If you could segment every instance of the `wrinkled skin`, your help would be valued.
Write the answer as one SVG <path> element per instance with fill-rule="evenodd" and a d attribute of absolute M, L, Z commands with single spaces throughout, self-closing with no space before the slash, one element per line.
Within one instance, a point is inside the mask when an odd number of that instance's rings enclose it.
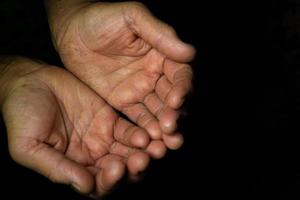
<path fill-rule="evenodd" d="M 18 76 L 9 79 L 5 96 L 3 101 L 2 112 L 7 128 L 10 152 L 15 161 L 44 175 L 55 182 L 69 184 L 76 188 L 79 192 L 92 195 L 97 197 L 106 193 L 122 178 L 127 169 L 131 178 L 137 178 L 139 172 L 145 170 L 150 160 L 149 155 L 155 158 L 160 158 L 165 155 L 166 148 L 163 142 L 159 140 L 150 140 L 146 131 L 121 118 L 103 99 L 65 70 L 55 67 L 31 61 L 27 59 L 20 59 L 9 67 L 18 72 Z M 175 135 L 164 139 L 172 146 L 180 146 L 181 135 Z M 19 74 L 25 68 L 26 72 Z"/>
<path fill-rule="evenodd" d="M 191 60 L 195 53 L 194 48 L 178 39 L 174 29 L 153 17 L 149 11 L 141 4 L 132 2 L 124 3 L 85 3 L 81 6 L 77 6 L 75 11 L 58 17 L 59 23 L 52 23 L 52 33 L 54 43 L 67 69 L 74 73 L 78 78 L 84 82 L 116 109 L 122 112 L 135 123 L 148 131 L 152 139 L 161 139 L 164 134 L 171 134 L 176 132 L 176 123 L 179 113 L 178 109 L 182 105 L 184 98 L 191 88 L 192 71 L 190 66 L 185 63 Z"/>

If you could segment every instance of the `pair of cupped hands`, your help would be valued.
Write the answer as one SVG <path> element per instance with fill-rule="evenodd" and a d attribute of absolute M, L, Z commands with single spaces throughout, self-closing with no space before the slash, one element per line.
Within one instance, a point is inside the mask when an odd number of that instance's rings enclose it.
<path fill-rule="evenodd" d="M 195 51 L 192 46 L 182 42 L 177 36 L 173 28 L 155 18 L 142 4 L 134 2 L 114 3 L 96 3 L 81 1 L 75 6 L 67 6 L 63 8 L 57 3 L 51 4 L 51 0 L 48 6 L 49 23 L 54 44 L 66 69 L 55 67 L 42 62 L 20 57 L 9 58 L 6 66 L 2 73 L 1 104 L 3 116 L 7 127 L 9 150 L 14 160 L 23 165 L 40 173 L 55 182 L 72 185 L 78 192 L 96 197 L 106 194 L 127 173 L 130 180 L 138 180 L 140 172 L 144 171 L 149 164 L 151 158 L 158 159 L 163 157 L 168 149 L 177 149 L 183 144 L 183 137 L 177 130 L 176 122 L 180 114 L 180 109 L 187 94 L 191 89 L 192 73 L 191 67 L 187 64 L 194 57 Z M 117 113 L 121 113 L 129 119 L 126 119 Z"/>

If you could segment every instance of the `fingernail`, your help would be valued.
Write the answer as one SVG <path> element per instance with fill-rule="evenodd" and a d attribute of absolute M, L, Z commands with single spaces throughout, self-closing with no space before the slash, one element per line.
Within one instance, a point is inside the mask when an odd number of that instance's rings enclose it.
<path fill-rule="evenodd" d="M 168 121 L 168 122 L 164 124 L 164 127 L 165 133 L 169 133 L 169 134 L 174 132 L 176 130 L 177 126 L 176 122 L 172 121 Z"/>
<path fill-rule="evenodd" d="M 80 193 L 81 190 L 80 187 L 75 183 L 74 182 L 71 186 L 74 190 Z"/>

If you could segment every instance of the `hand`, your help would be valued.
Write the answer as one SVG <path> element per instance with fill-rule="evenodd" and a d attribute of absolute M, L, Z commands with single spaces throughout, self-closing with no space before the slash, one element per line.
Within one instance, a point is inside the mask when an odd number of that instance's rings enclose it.
<path fill-rule="evenodd" d="M 128 3 L 84 3 L 73 10 L 68 8 L 69 12 L 62 12 L 55 17 L 50 18 L 50 23 L 53 34 L 53 40 L 65 66 L 79 78 L 88 85 L 115 108 L 127 115 L 132 121 L 148 131 L 153 139 L 160 139 L 164 133 L 170 134 L 176 132 L 176 123 L 179 113 L 176 109 L 180 108 L 184 100 L 184 96 L 188 93 L 191 87 L 192 71 L 190 66 L 184 63 L 191 60 L 194 55 L 194 48 L 180 41 L 171 27 L 153 17 L 149 11 L 141 4 L 133 2 Z M 178 148 L 179 146 L 170 148 Z"/>
<path fill-rule="evenodd" d="M 55 67 L 35 62 L 24 58 L 18 59 L 9 66 L 8 71 L 5 75 L 0 76 L 2 83 L 10 83 L 5 85 L 6 90 L 1 90 L 3 115 L 7 128 L 10 152 L 15 161 L 44 175 L 55 182 L 73 185 L 80 193 L 92 193 L 96 196 L 103 195 L 113 187 L 123 176 L 127 167 L 131 177 L 136 178 L 139 172 L 143 171 L 149 163 L 149 154 L 157 158 L 162 157 L 166 149 L 162 141 L 149 141 L 149 137 L 145 130 L 135 126 L 117 115 L 109 105 L 87 87 L 65 70 Z"/>

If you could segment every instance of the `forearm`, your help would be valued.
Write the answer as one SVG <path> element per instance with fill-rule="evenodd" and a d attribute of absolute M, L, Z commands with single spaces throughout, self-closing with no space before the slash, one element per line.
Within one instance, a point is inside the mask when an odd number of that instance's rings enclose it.
<path fill-rule="evenodd" d="M 79 9 L 90 4 L 91 3 L 96 1 L 94 0 L 44 0 L 48 18 L 49 25 L 52 35 L 53 42 L 58 40 L 58 33 L 66 32 L 65 31 L 60 29 L 66 29 L 68 25 L 65 23 L 67 22 L 69 17 Z M 56 45 L 56 42 L 54 42 L 54 45 Z"/>

